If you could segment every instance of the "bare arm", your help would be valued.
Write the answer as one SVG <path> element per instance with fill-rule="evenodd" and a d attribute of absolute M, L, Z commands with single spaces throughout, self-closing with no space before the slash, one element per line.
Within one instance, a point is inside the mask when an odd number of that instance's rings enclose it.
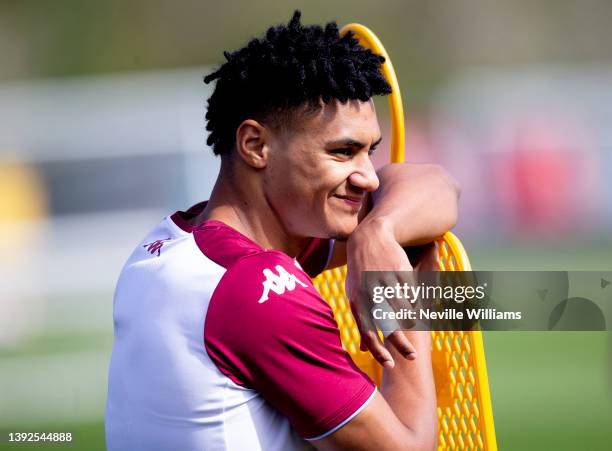
<path fill-rule="evenodd" d="M 431 366 L 431 340 L 429 332 L 403 332 L 418 350 L 420 357 L 414 361 L 397 358 L 398 363 L 394 368 L 384 370 L 381 390 L 364 410 L 337 431 L 326 438 L 311 442 L 317 449 L 324 450 L 432 450 L 436 448 L 437 434 L 437 422 L 435 390 Z M 398 353 L 391 346 L 390 353 Z"/>
<path fill-rule="evenodd" d="M 436 397 L 431 358 L 431 332 L 398 331 L 391 336 L 401 336 L 414 349 L 413 358 L 408 359 L 402 358 L 400 347 L 388 340 L 384 346 L 396 364 L 385 366 L 380 394 L 357 416 L 333 434 L 321 441 L 312 442 L 317 448 L 325 450 L 342 450 L 346 449 L 369 450 L 431 450 L 436 448 L 437 431 Z M 437 262 L 437 249 L 433 244 L 425 247 L 415 264 L 414 271 L 431 271 Z M 411 267 L 406 254 L 402 252 L 403 269 Z"/>

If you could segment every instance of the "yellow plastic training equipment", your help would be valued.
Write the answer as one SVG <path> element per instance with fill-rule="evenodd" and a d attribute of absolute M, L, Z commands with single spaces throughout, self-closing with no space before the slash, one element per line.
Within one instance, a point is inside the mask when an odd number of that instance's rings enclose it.
<path fill-rule="evenodd" d="M 482 336 L 481 331 L 437 331 L 432 333 L 433 346 L 432 357 L 437 397 L 438 410 L 439 450 L 497 450 Z M 360 336 L 344 290 L 346 267 L 325 271 L 314 280 L 315 286 L 331 306 L 340 330 L 343 345 L 358 366 L 364 371 L 380 386 L 382 369 L 369 352 L 359 351 Z M 383 72 L 392 88 L 392 94 L 388 96 L 391 110 L 392 133 L 391 162 L 404 162 L 404 119 L 400 91 L 390 58 L 378 38 L 367 28 L 358 24 L 350 24 L 342 28 L 341 35 L 351 30 L 362 45 L 385 57 Z M 471 271 L 468 257 L 459 239 L 448 231 L 438 240 L 439 254 L 439 267 L 441 271 Z"/>

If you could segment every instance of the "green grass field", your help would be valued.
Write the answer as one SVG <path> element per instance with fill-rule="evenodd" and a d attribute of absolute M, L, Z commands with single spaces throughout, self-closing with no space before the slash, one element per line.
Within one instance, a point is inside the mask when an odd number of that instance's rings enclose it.
<path fill-rule="evenodd" d="M 485 336 L 485 347 L 496 429 L 499 448 L 505 450 L 608 450 L 612 445 L 612 402 L 611 349 L 610 334 L 601 332 L 487 332 Z"/>
<path fill-rule="evenodd" d="M 592 332 L 490 332 L 484 335 L 498 443 L 501 450 L 609 450 L 612 443 L 610 427 L 612 416 L 612 384 L 610 369 L 610 337 L 608 333 Z M 10 446 L 5 441 L 0 445 L 0 449 L 36 450 L 41 449 L 66 449 L 93 450 L 104 449 L 104 433 L 101 415 L 104 406 L 100 406 L 100 417 L 98 421 L 88 422 L 58 423 L 51 421 L 18 425 L 18 429 L 25 431 L 71 431 L 75 440 L 71 445 L 33 444 L 22 444 Z"/>
<path fill-rule="evenodd" d="M 608 450 L 612 448 L 612 335 L 600 332 L 487 332 L 484 338 L 498 444 L 501 450 Z M 9 350 L 0 351 L 0 430 L 3 435 L 0 441 L 0 449 L 32 450 L 49 449 L 104 450 L 103 418 L 107 368 L 112 342 L 109 317 L 104 320 L 105 327 L 90 333 L 72 333 L 54 330 L 28 340 Z M 527 262 L 534 269 L 611 269 L 610 246 L 597 246 L 589 250 L 582 249 L 571 254 L 573 261 L 566 259 L 565 251 L 559 252 L 510 248 L 503 251 L 509 260 L 500 260 L 502 252 L 489 249 L 472 249 L 472 260 L 480 262 L 479 268 L 508 269 L 508 261 L 516 270 L 521 262 Z M 72 444 L 7 444 L 7 431 L 45 431 L 72 432 L 74 439 Z M 96 315 L 110 315 L 110 296 L 107 308 L 99 311 Z"/>

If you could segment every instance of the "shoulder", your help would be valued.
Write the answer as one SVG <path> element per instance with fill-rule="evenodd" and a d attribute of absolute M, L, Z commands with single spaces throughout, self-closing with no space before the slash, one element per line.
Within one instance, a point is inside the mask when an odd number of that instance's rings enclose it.
<path fill-rule="evenodd" d="M 213 318 L 218 315 L 231 317 L 234 322 L 252 324 L 255 319 L 269 331 L 290 328 L 293 323 L 302 321 L 309 317 L 323 316 L 327 320 L 333 320 L 333 315 L 329 306 L 315 289 L 309 276 L 300 268 L 298 263 L 287 255 L 277 251 L 261 251 L 241 258 L 228 269 L 213 294 L 209 308 L 209 315 Z"/>
<path fill-rule="evenodd" d="M 219 221 L 209 220 L 192 230 L 193 236 L 196 243 L 201 252 L 216 263 L 228 270 L 242 259 L 251 256 L 265 252 L 260 246 L 229 226 Z"/>
<path fill-rule="evenodd" d="M 282 299 L 284 295 L 291 293 L 291 296 L 301 297 L 304 291 L 313 293 L 314 288 L 309 277 L 299 266 L 297 262 L 281 252 L 273 251 L 265 251 L 241 259 L 233 268 L 229 278 L 240 280 L 245 293 L 257 298 L 257 303 L 262 304 L 268 301 Z"/>
<path fill-rule="evenodd" d="M 235 303 L 240 303 L 240 308 L 248 310 L 284 297 L 290 297 L 293 301 L 307 299 L 320 300 L 320 296 L 313 286 L 310 277 L 302 268 L 299 261 L 278 250 L 265 250 L 248 238 L 220 221 L 207 221 L 202 225 L 193 231 L 196 244 L 204 255 L 227 270 L 214 293 L 212 302 L 219 298 L 226 299 L 221 304 L 226 309 Z M 269 310 L 261 307 L 253 314 Z M 282 302 L 274 308 L 286 307 Z"/>

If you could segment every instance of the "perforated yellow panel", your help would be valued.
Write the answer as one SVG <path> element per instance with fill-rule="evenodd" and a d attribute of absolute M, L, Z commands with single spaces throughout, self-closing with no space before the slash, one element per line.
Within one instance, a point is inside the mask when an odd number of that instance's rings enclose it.
<path fill-rule="evenodd" d="M 324 298 L 330 305 L 332 309 L 340 331 L 343 347 L 351 356 L 356 365 L 363 371 L 379 386 L 382 379 L 382 367 L 377 363 L 369 352 L 363 352 L 359 350 L 360 339 L 360 335 L 345 292 L 344 283 L 346 276 L 346 266 L 325 271 L 313 280 L 314 285 Z"/>
<path fill-rule="evenodd" d="M 481 331 L 457 332 L 432 332 L 433 347 L 432 358 L 437 396 L 438 410 L 439 450 L 497 450 Z M 382 368 L 373 358 L 369 352 L 359 351 L 359 334 L 344 289 L 346 267 L 325 271 L 314 280 L 314 285 L 331 306 L 339 326 L 343 345 L 358 366 L 380 386 L 382 375 Z M 469 260 L 459 240 L 448 232 L 439 242 L 439 270 L 470 270 Z"/>

